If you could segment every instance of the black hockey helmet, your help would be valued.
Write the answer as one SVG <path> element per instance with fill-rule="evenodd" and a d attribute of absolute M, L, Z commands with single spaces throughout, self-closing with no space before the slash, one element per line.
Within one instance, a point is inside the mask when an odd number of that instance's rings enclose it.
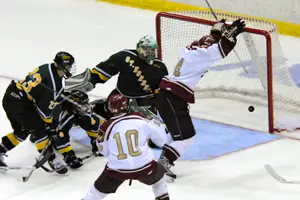
<path fill-rule="evenodd" d="M 73 90 L 71 93 L 71 99 L 82 105 L 89 103 L 89 96 L 85 93 L 79 90 Z"/>
<path fill-rule="evenodd" d="M 75 74 L 76 70 L 76 65 L 74 57 L 70 54 L 66 52 L 60 51 L 62 52 L 58 52 L 55 57 L 54 60 L 55 63 L 57 68 L 62 69 L 65 75 L 65 78 L 68 78 Z"/>

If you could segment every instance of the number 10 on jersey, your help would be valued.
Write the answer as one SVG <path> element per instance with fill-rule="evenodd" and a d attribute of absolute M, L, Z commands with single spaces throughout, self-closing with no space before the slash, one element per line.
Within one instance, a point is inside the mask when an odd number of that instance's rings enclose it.
<path fill-rule="evenodd" d="M 129 130 L 125 133 L 125 137 L 129 155 L 133 157 L 134 157 L 138 156 L 142 154 L 142 152 L 138 145 L 138 131 L 136 130 Z M 118 160 L 126 159 L 127 158 L 127 154 L 124 153 L 124 150 L 123 141 L 121 141 L 121 138 L 120 133 L 116 133 L 113 137 L 116 141 L 119 154 L 117 155 Z"/>

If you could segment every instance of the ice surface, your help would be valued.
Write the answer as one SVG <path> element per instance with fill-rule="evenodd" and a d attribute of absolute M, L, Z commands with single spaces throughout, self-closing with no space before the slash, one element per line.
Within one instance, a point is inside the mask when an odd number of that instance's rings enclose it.
<path fill-rule="evenodd" d="M 1 75 L 18 78 L 23 78 L 26 74 L 37 66 L 52 59 L 57 51 L 63 50 L 70 51 L 75 57 L 79 73 L 105 59 L 111 54 L 123 48 L 134 48 L 137 40 L 145 34 L 154 35 L 155 31 L 154 25 L 155 13 L 110 5 L 89 0 L 12 0 L 1 2 L 0 11 L 0 20 L 1 28 L 0 35 Z M 296 185 L 285 185 L 275 181 L 266 173 L 263 167 L 266 163 L 272 164 L 281 174 L 291 178 L 300 180 L 299 166 L 300 144 L 297 140 L 282 139 L 276 141 L 215 159 L 206 161 L 182 161 L 177 163 L 175 170 L 179 177 L 175 183 L 169 184 L 170 196 L 172 200 L 192 199 L 221 200 L 280 200 L 284 199 L 295 200 L 300 198 L 300 187 Z M 81 199 L 90 186 L 101 172 L 106 161 L 104 158 L 95 158 L 78 170 L 70 171 L 67 176 L 46 173 L 41 170 L 36 171 L 28 182 L 24 184 L 18 181 L 11 175 L 0 175 L 0 200 L 49 200 Z M 266 113 L 258 107 L 254 113 L 249 113 L 245 105 L 235 104 L 230 113 L 220 113 L 220 105 L 216 106 L 215 110 L 206 110 L 200 106 L 201 101 L 192 106 L 193 115 L 197 116 L 204 113 L 210 116 L 213 121 L 215 116 L 228 120 L 234 120 L 230 117 L 239 115 L 240 123 L 261 126 L 263 119 L 259 113 Z M 134 181 L 131 188 L 125 182 L 120 188 L 116 194 L 110 195 L 106 199 L 154 199 L 150 188 Z M 34 158 L 37 154 L 33 145 L 26 141 L 17 148 L 9 153 L 8 164 L 27 166 L 34 162 Z M 300 41 L 291 37 L 281 36 L 285 56 L 293 63 L 299 62 L 297 55 L 300 48 Z M 114 87 L 116 78 L 112 78 L 107 84 L 98 86 L 92 93 L 101 96 L 106 96 Z M 0 114 L 1 118 L 1 136 L 12 130 L 1 106 Z M 9 83 L 9 79 L 1 78 L 0 83 L 0 94 L 4 94 L 5 88 Z M 76 149 L 80 151 L 82 156 L 86 150 L 82 147 Z M 298 132 L 287 133 L 294 137 L 298 137 Z"/>

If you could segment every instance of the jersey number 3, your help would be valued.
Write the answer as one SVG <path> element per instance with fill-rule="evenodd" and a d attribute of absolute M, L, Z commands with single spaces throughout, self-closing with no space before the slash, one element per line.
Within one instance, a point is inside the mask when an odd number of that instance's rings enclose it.
<path fill-rule="evenodd" d="M 30 71 L 29 76 L 32 76 L 33 78 L 34 79 L 30 80 L 27 82 L 24 81 L 22 84 L 22 88 L 23 88 L 25 92 L 29 93 L 32 89 L 32 88 L 37 86 L 41 81 L 42 79 L 39 73 L 36 72 L 40 69 L 39 68 L 35 68 L 37 69 L 33 69 L 35 70 L 31 72 Z"/>
<path fill-rule="evenodd" d="M 125 133 L 127 146 L 128 147 L 128 151 L 130 156 L 134 157 L 138 156 L 142 154 L 142 152 L 138 145 L 138 131 L 136 130 L 129 130 Z M 116 140 L 117 146 L 119 153 L 118 157 L 117 155 L 118 160 L 126 159 L 127 157 L 127 156 L 124 152 L 124 151 L 120 135 L 120 133 L 116 133 L 113 138 Z M 133 137 L 134 143 L 133 145 L 132 139 Z"/>

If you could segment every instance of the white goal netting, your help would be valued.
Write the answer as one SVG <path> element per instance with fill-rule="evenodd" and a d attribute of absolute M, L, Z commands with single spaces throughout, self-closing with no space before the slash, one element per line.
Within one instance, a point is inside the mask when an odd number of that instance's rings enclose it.
<path fill-rule="evenodd" d="M 238 42 L 235 48 L 235 52 L 231 52 L 228 57 L 215 64 L 213 68 L 200 81 L 195 91 L 196 101 L 199 99 L 209 98 L 230 99 L 254 105 L 265 107 L 264 113 L 267 123 L 263 131 L 277 131 L 275 130 L 294 129 L 300 127 L 300 91 L 292 79 L 289 70 L 286 60 L 283 55 L 281 46 L 278 37 L 277 26 L 267 21 L 241 17 L 245 19 L 248 31 L 238 36 Z M 177 63 L 180 50 L 195 40 L 199 40 L 203 36 L 209 34 L 211 26 L 215 21 L 211 13 L 203 11 L 186 11 L 167 14 L 160 13 L 157 18 L 157 35 L 161 50 L 161 57 L 168 67 L 171 74 Z M 225 18 L 229 22 L 234 21 L 239 16 L 226 14 L 216 13 L 219 19 Z M 233 121 L 231 124 L 236 125 Z M 254 125 L 253 129 L 256 129 Z"/>

